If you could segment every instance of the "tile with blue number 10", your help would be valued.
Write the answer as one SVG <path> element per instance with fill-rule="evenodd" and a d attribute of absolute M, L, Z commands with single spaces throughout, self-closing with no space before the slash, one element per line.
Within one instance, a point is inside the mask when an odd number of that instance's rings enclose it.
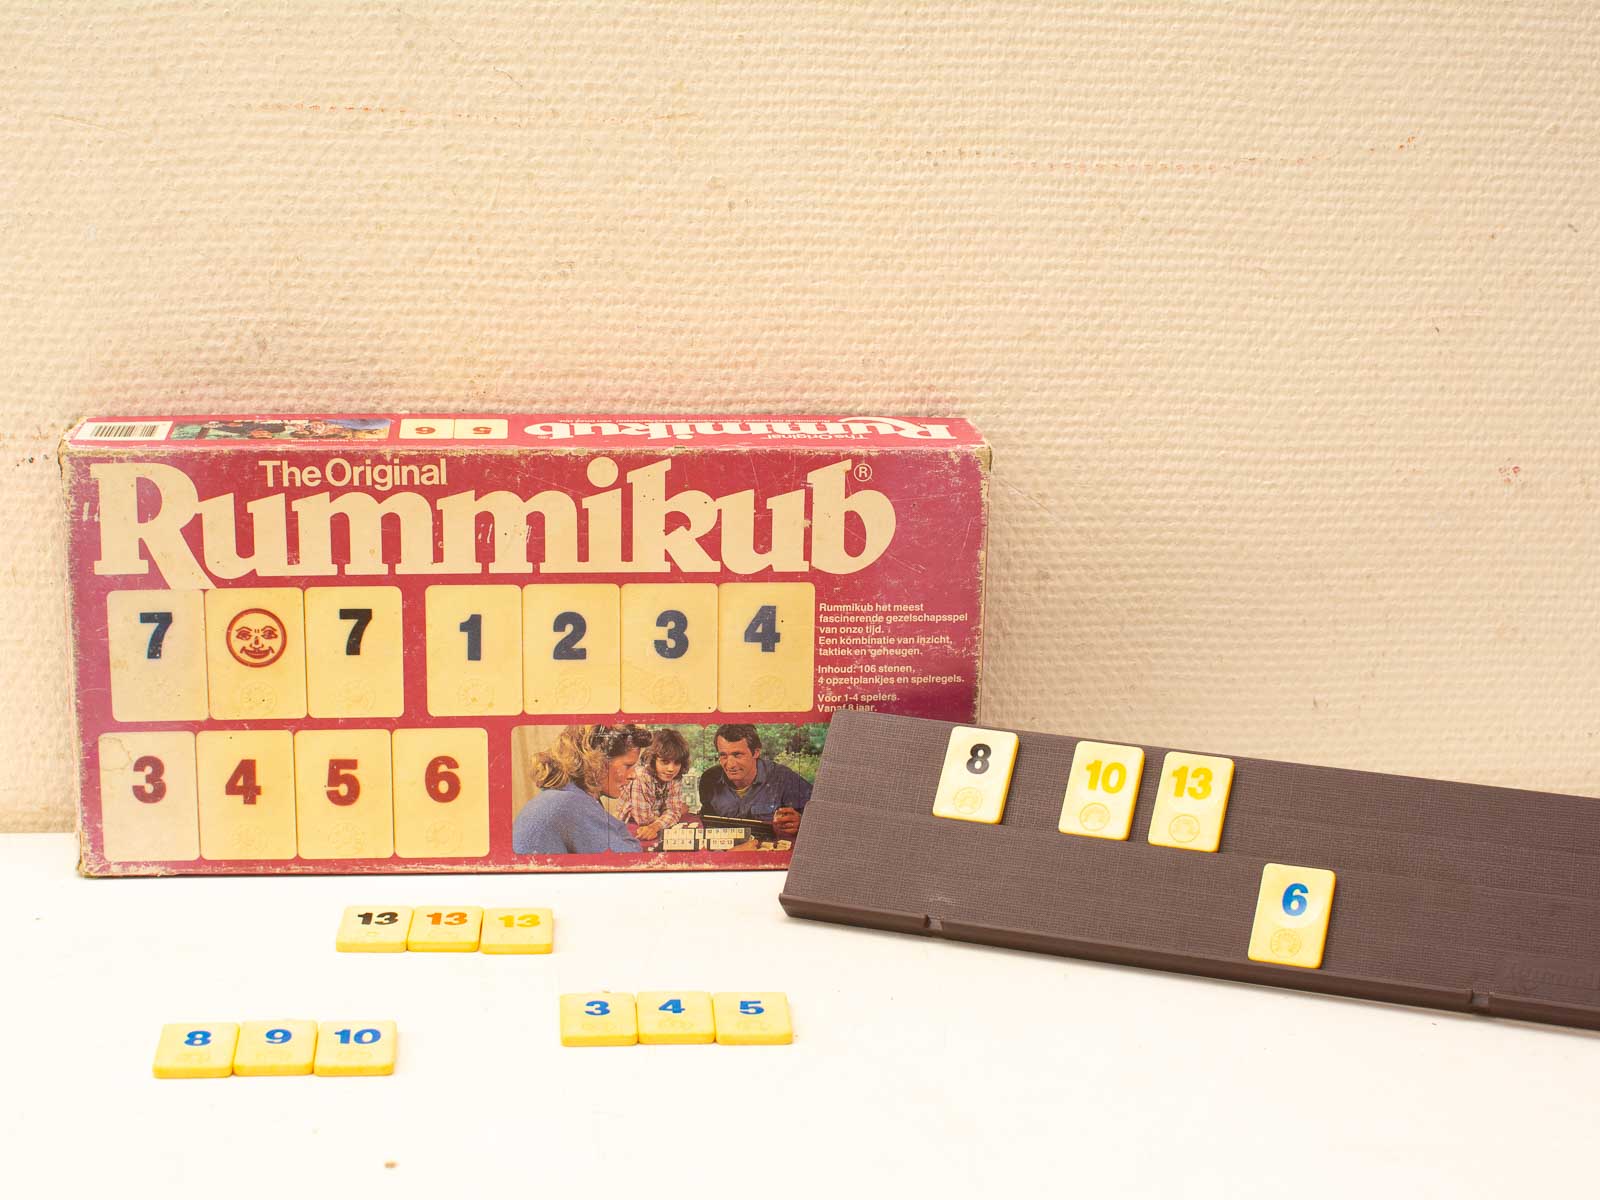
<path fill-rule="evenodd" d="M 390 1075 L 394 1071 L 397 1054 L 397 1028 L 393 1021 L 323 1021 L 318 1030 L 314 1071 L 317 1076 L 365 1076 Z"/>
<path fill-rule="evenodd" d="M 522 712 L 522 594 L 518 585 L 435 585 L 426 590 L 425 609 L 428 711 L 432 715 L 510 715 Z"/>
<path fill-rule="evenodd" d="M 241 1076 L 275 1076 L 310 1075 L 313 1069 L 318 1033 L 317 1023 L 310 1020 L 279 1020 L 275 1021 L 247 1021 L 242 1024 L 233 1063 L 233 1074 Z"/>
<path fill-rule="evenodd" d="M 215 588 L 205 593 L 205 624 L 210 714 L 218 720 L 293 719 L 307 716 L 303 595 L 298 588 Z"/>
<path fill-rule="evenodd" d="M 632 713 L 693 713 L 714 711 L 718 696 L 718 592 L 715 584 L 626 584 L 621 588 L 622 710 Z"/>
<path fill-rule="evenodd" d="M 107 597 L 107 627 L 112 715 L 119 722 L 205 720 L 208 710 L 206 652 L 203 593 L 199 591 L 132 590 L 110 592 Z"/>
<path fill-rule="evenodd" d="M 933 806 L 933 814 L 938 817 L 996 825 L 1001 821 L 1018 752 L 1018 736 L 1010 732 L 970 727 L 955 727 L 951 732 Z"/>
<path fill-rule="evenodd" d="M 400 590 L 394 586 L 308 588 L 305 592 L 307 703 L 310 716 L 331 718 L 396 717 L 404 713 L 404 684 L 402 606 Z"/>
<path fill-rule="evenodd" d="M 632 1046 L 638 1042 L 637 1022 L 634 995 L 627 993 L 593 993 L 565 994 L 560 997 L 560 1025 L 561 1041 L 564 1046 Z"/>
<path fill-rule="evenodd" d="M 813 706 L 815 619 L 815 587 L 809 583 L 729 583 L 720 585 L 718 599 L 720 629 L 719 710 L 726 712 L 808 712 Z"/>
<path fill-rule="evenodd" d="M 636 999 L 639 1044 L 708 1044 L 715 1041 L 715 1025 L 711 995 L 705 992 L 691 991 L 680 992 L 654 991 L 638 993 Z"/>
<path fill-rule="evenodd" d="M 620 588 L 613 584 L 530 584 L 523 588 L 523 709 L 530 714 L 611 714 L 620 710 Z"/>
<path fill-rule="evenodd" d="M 219 1078 L 231 1075 L 239 1030 L 237 1024 L 226 1022 L 197 1022 L 181 1024 L 168 1024 L 163 1027 L 153 1065 L 153 1075 L 158 1078 Z"/>
<path fill-rule="evenodd" d="M 1323 959 L 1336 877 L 1331 870 L 1270 863 L 1264 865 L 1247 955 L 1252 961 L 1312 969 L 1319 968 Z"/>
<path fill-rule="evenodd" d="M 1081 740 L 1076 745 L 1058 823 L 1059 832 L 1066 834 L 1114 840 L 1126 840 L 1129 836 L 1143 768 L 1144 752 L 1141 747 Z"/>

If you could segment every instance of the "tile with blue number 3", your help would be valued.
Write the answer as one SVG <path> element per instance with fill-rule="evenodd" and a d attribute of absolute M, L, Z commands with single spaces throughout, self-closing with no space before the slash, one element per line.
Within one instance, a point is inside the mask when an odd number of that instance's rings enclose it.
<path fill-rule="evenodd" d="M 631 1046 L 638 1042 L 637 1024 L 634 995 L 627 993 L 598 992 L 594 993 L 564 994 L 560 998 L 560 1035 L 563 1046 Z"/>

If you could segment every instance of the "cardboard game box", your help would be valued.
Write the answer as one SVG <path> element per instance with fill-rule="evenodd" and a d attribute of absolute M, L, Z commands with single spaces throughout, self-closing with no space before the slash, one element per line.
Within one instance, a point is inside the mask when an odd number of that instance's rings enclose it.
<path fill-rule="evenodd" d="M 974 718 L 980 662 L 988 448 L 962 420 L 854 418 L 742 420 L 347 415 L 86 420 L 63 440 L 75 716 L 80 744 L 80 869 L 88 875 L 787 867 L 832 711 L 849 706 L 964 722 Z"/>

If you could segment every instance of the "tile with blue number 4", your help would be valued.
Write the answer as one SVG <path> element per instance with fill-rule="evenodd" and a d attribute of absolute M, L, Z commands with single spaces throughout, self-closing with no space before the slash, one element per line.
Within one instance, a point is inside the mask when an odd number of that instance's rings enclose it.
<path fill-rule="evenodd" d="M 238 1024 L 225 1022 L 197 1022 L 165 1025 L 162 1030 L 153 1066 L 153 1075 L 158 1078 L 219 1078 L 231 1075 L 239 1030 Z"/>
<path fill-rule="evenodd" d="M 1008 791 L 1018 752 L 1018 736 L 1012 732 L 956 726 L 951 732 L 932 810 L 934 816 L 990 824 L 998 824 L 1003 816 Z"/>
<path fill-rule="evenodd" d="M 638 1041 L 642 1044 L 706 1044 L 716 1041 L 712 999 L 709 993 L 692 991 L 677 992 L 658 991 L 637 993 Z"/>
<path fill-rule="evenodd" d="M 482 932 L 479 950 L 486 954 L 549 954 L 553 948 L 553 913 L 548 908 L 490 908 L 485 911 L 482 924 Z"/>
<path fill-rule="evenodd" d="M 390 1075 L 394 1071 L 397 1055 L 397 1028 L 393 1021 L 331 1021 L 322 1023 L 318 1031 L 314 1069 L 317 1076 L 365 1076 Z"/>
<path fill-rule="evenodd" d="M 787 1044 L 794 1040 L 787 994 L 766 992 L 728 992 L 714 994 L 713 1001 L 717 1043 L 724 1045 L 764 1045 Z"/>
<path fill-rule="evenodd" d="M 313 1070 L 318 1031 L 316 1022 L 308 1020 L 279 1020 L 275 1021 L 247 1021 L 242 1024 L 233 1064 L 233 1074 L 241 1076 L 271 1076 L 310 1075 Z"/>
<path fill-rule="evenodd" d="M 597 1046 L 631 1046 L 638 1042 L 637 1024 L 634 995 L 627 993 L 598 992 L 594 993 L 564 994 L 560 998 L 560 1031 L 562 1045 L 574 1047 Z"/>
<path fill-rule="evenodd" d="M 1323 959 L 1336 877 L 1332 870 L 1269 863 L 1264 865 L 1247 955 L 1252 961 L 1312 969 L 1319 968 Z"/>
<path fill-rule="evenodd" d="M 412 917 L 412 908 L 405 906 L 358 905 L 345 908 L 336 936 L 336 947 L 339 952 L 398 953 L 407 951 L 407 943 Z"/>

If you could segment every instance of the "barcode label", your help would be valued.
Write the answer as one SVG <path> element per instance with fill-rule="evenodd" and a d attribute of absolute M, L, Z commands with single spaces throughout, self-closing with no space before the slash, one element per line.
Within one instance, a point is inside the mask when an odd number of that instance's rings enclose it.
<path fill-rule="evenodd" d="M 81 440 L 112 441 L 135 440 L 164 440 L 172 428 L 172 421 L 133 423 L 92 422 L 85 424 L 77 437 Z"/>

